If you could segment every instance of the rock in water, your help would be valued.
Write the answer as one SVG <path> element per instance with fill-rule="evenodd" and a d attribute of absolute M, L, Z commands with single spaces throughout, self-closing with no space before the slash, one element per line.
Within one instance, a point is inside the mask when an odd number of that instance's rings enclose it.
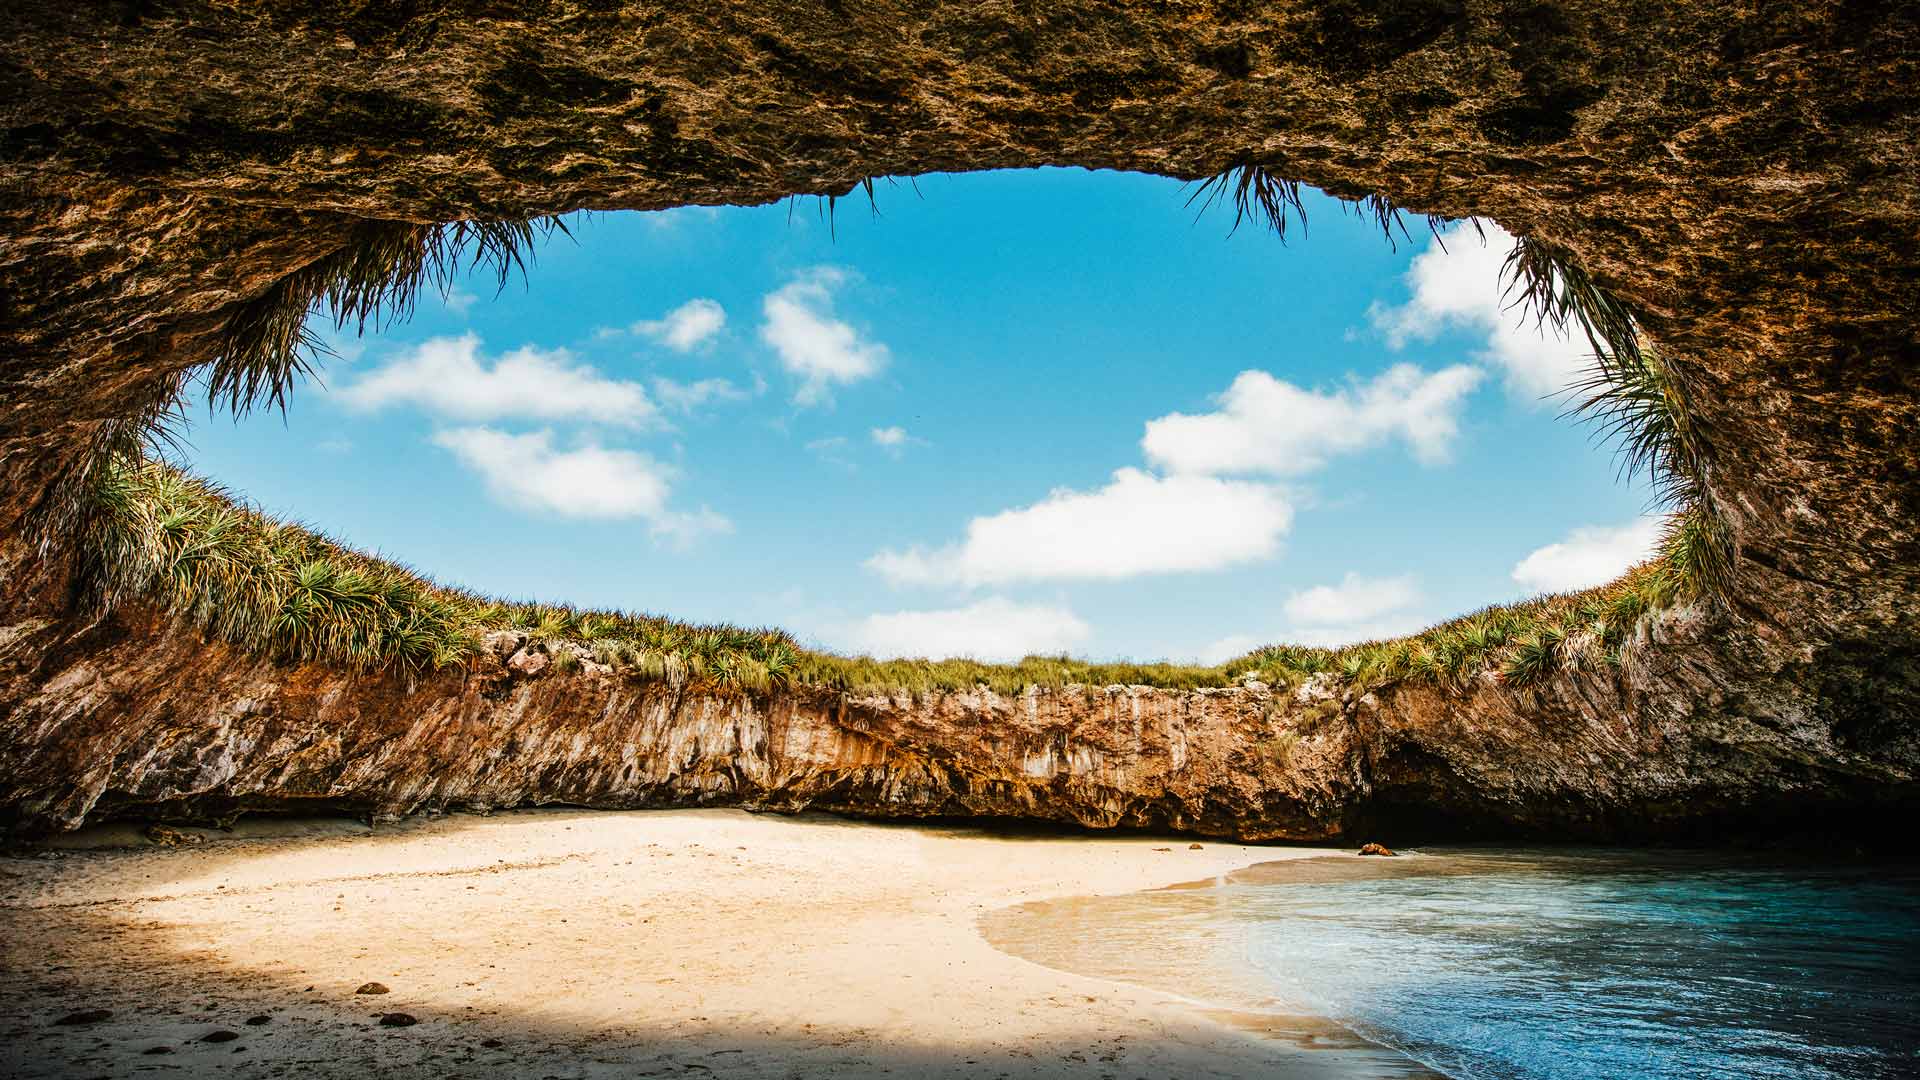
<path fill-rule="evenodd" d="M 1379 856 L 1394 857 L 1396 853 L 1382 844 L 1376 843 L 1368 843 L 1359 850 L 1358 854 L 1362 856 Z"/>
<path fill-rule="evenodd" d="M 383 995 L 390 992 L 389 988 L 380 982 L 368 982 L 356 989 L 355 994 L 360 995 Z"/>

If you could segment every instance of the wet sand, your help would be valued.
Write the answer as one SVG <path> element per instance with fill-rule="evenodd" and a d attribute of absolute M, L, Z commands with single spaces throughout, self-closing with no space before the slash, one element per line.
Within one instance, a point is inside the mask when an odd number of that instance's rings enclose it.
<path fill-rule="evenodd" d="M 1059 970 L 997 950 L 980 931 L 998 909 L 1045 898 L 1122 893 L 1214 877 L 1257 862 L 1325 853 L 1144 837 L 1034 836 L 706 811 L 616 813 L 532 811 L 409 823 L 373 831 L 343 823 L 254 824 L 184 847 L 47 851 L 0 861 L 0 1074 L 25 1078 L 155 1075 L 525 1077 L 641 1076 L 1352 1077 L 1425 1075 L 1409 1062 L 1316 1020 L 1204 1007 L 1167 991 Z M 90 1023 L 55 1024 L 63 1015 L 102 1008 L 112 1015 Z M 125 830 L 79 837 L 80 845 L 136 838 Z M 385 1013 L 407 1013 L 416 1025 L 381 1026 Z M 388 994 L 356 994 L 368 982 L 385 984 Z"/>

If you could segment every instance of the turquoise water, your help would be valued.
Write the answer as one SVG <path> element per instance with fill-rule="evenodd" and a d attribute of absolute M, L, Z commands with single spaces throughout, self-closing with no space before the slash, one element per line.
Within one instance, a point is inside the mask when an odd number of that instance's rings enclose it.
<path fill-rule="evenodd" d="M 1608 852 L 1462 850 L 1377 860 L 1321 858 L 1264 864 L 1207 887 L 1027 907 L 1000 925 L 1009 942 L 1063 930 L 1096 936 L 1125 919 L 1115 939 L 1145 953 L 1132 964 L 1078 962 L 1065 951 L 1037 959 L 1098 974 L 1160 983 L 1196 998 L 1323 1016 L 1460 1080 L 1593 1080 L 1636 1077 L 1885 1078 L 1920 1076 L 1920 868 L 1912 864 L 1832 865 L 1751 858 Z"/>

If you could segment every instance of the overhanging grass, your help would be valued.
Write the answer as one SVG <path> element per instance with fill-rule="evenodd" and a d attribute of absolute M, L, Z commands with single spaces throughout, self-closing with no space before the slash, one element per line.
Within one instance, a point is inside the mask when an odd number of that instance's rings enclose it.
<path fill-rule="evenodd" d="M 783 630 L 688 624 L 653 615 L 496 600 L 438 585 L 396 563 L 352 550 L 310 529 L 274 520 L 209 483 L 162 462 L 139 461 L 111 466 L 99 487 L 99 511 L 89 543 L 95 589 L 108 606 L 139 598 L 153 601 L 212 636 L 276 660 L 328 662 L 362 670 L 397 669 L 415 672 L 464 664 L 479 654 L 486 633 L 512 629 L 546 644 L 563 674 L 588 658 L 626 677 L 750 693 L 797 684 L 856 694 L 925 694 L 981 688 L 1014 695 L 1032 687 L 1140 685 L 1182 690 L 1235 685 L 1250 677 L 1284 685 L 1326 672 L 1364 689 L 1412 679 L 1460 686 L 1486 671 L 1512 685 L 1531 685 L 1563 662 L 1618 662 L 1620 647 L 1643 615 L 1690 595 L 1675 556 L 1663 557 L 1600 589 L 1484 609 L 1409 637 L 1336 649 L 1276 645 L 1216 666 L 1163 663 L 1093 663 L 1069 657 L 1029 657 L 1015 663 L 852 657 L 805 649 Z"/>

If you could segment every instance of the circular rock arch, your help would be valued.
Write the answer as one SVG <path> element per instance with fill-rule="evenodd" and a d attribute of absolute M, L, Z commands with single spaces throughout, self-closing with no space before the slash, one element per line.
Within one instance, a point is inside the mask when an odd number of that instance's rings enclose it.
<path fill-rule="evenodd" d="M 1777 822 L 1807 807 L 1858 814 L 1913 802 L 1920 531 L 1915 322 L 1920 291 L 1916 13 L 1892 2 L 1760 5 L 1339 0 L 1295 3 L 759 3 L 696 11 L 649 3 L 310 2 L 247 10 L 203 0 L 89 6 L 18 4 L 1 73 L 0 474 L 7 635 L 0 796 L 22 827 L 45 828 L 131 807 L 193 810 L 307 798 L 373 811 L 565 797 L 612 804 L 714 798 L 907 814 L 1018 814 L 1312 839 L 1433 813 L 1464 829 L 1645 836 L 1674 825 Z M 276 738 L 349 724 L 293 693 L 349 678 L 339 671 L 283 671 L 183 640 L 158 611 L 97 617 L 74 603 L 74 555 L 46 515 L 103 439 L 139 421 L 170 384 L 217 353 L 234 316 L 375 221 L 519 220 L 575 210 L 760 203 L 796 194 L 844 194 L 874 176 L 1041 165 L 1134 169 L 1194 180 L 1244 166 L 1435 216 L 1482 216 L 1557 248 L 1634 312 L 1681 382 L 1705 452 L 1705 483 L 1738 552 L 1727 595 L 1662 618 L 1612 681 L 1569 674 L 1541 691 L 1404 692 L 1340 703 L 1344 740 L 1308 769 L 1249 765 L 1249 733 L 1226 719 L 1199 779 L 1168 764 L 1136 788 L 1059 764 L 1033 776 L 911 708 L 816 700 L 708 706 L 711 769 L 631 792 L 596 766 L 565 791 L 528 778 L 445 781 L 471 765 L 455 735 L 439 735 L 416 768 L 348 782 L 365 763 L 348 752 L 236 784 L 212 779 L 196 757 L 117 772 L 101 762 L 162 727 L 231 740 L 243 687 L 275 686 Z M 1177 756 L 1100 731 L 1117 713 L 1066 709 L 1057 725 L 1008 735 L 1023 748 L 1089 738 L 1114 758 Z M 422 691 L 398 681 L 367 691 L 350 719 L 370 739 Z M 827 764 L 747 744 L 774 729 L 837 732 Z M 185 699 L 166 679 L 216 667 L 218 691 Z M 530 689 L 556 717 L 581 709 L 561 692 Z M 1004 702 L 952 704 L 954 715 L 999 717 Z M 467 723 L 487 709 L 471 702 L 445 712 Z M 686 727 L 680 702 L 659 722 Z"/>

